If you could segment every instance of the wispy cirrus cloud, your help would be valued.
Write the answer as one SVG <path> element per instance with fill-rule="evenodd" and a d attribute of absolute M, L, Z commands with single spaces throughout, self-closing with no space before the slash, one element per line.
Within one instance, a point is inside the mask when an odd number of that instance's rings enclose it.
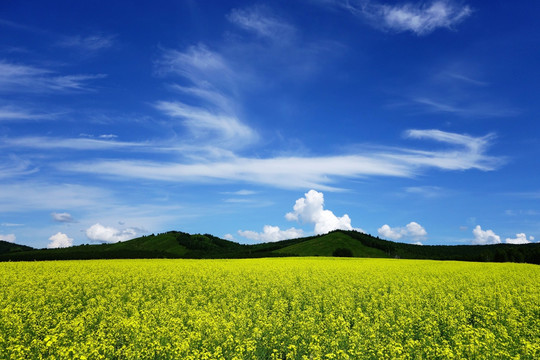
<path fill-rule="evenodd" d="M 126 142 L 110 140 L 106 138 L 95 139 L 91 138 L 66 138 L 56 137 L 34 136 L 25 136 L 27 137 L 7 138 L 0 138 L 0 148 L 27 148 L 45 150 L 57 150 L 61 149 L 78 150 L 110 150 L 115 149 L 119 150 L 123 149 L 128 150 L 142 149 L 146 148 L 146 152 L 157 148 L 157 144 L 152 144 L 148 142 Z"/>
<path fill-rule="evenodd" d="M 449 144 L 451 149 L 429 150 L 419 150 L 404 148 L 392 148 L 373 150 L 366 150 L 360 154 L 349 154 L 330 156 L 254 158 L 242 157 L 234 155 L 227 159 L 218 161 L 200 161 L 192 163 L 166 162 L 133 159 L 129 160 L 104 160 L 56 164 L 59 170 L 106 175 L 112 175 L 124 178 L 140 178 L 163 181 L 182 182 L 209 181 L 213 182 L 234 181 L 284 188 L 316 188 L 328 190 L 338 190 L 331 184 L 338 178 L 353 178 L 378 176 L 413 177 L 425 168 L 449 170 L 463 170 L 474 169 L 485 171 L 494 170 L 503 163 L 503 159 L 487 155 L 486 152 L 494 137 L 490 135 L 479 137 L 445 132 L 438 130 L 409 130 L 405 135 L 411 138 L 436 140 L 436 142 Z"/>
<path fill-rule="evenodd" d="M 183 125 L 189 129 L 196 138 L 207 137 L 219 142 L 225 142 L 227 146 L 236 146 L 254 141 L 257 137 L 256 132 L 241 122 L 238 118 L 233 115 L 228 115 L 225 113 L 213 112 L 200 107 L 194 107 L 178 102 L 174 102 L 160 101 L 154 106 L 172 118 L 178 118 L 183 120 Z"/>
<path fill-rule="evenodd" d="M 86 53 L 91 52 L 91 53 L 95 52 L 112 47 L 114 45 L 116 36 L 108 34 L 91 34 L 93 35 L 81 36 L 82 35 L 66 36 L 56 44 L 59 46 L 68 48 L 72 48 L 86 52 Z"/>
<path fill-rule="evenodd" d="M 0 60 L 0 92 L 17 93 L 17 92 L 30 93 L 55 92 L 92 91 L 89 81 L 99 79 L 106 77 L 104 74 L 86 74 L 62 75 L 52 70 L 34 66 L 22 64 L 11 63 L 4 60 Z"/>
<path fill-rule="evenodd" d="M 521 112 L 517 109 L 514 109 L 491 103 L 470 103 L 470 101 L 461 101 L 457 103 L 447 102 L 426 97 L 417 97 L 411 100 L 417 104 L 423 106 L 423 108 L 430 112 L 439 112 L 450 113 L 466 117 L 479 117 L 483 118 L 488 117 L 505 117 L 516 116 Z"/>
<path fill-rule="evenodd" d="M 451 0 L 439 0 L 428 2 L 406 3 L 387 5 L 375 1 L 365 0 L 336 0 L 334 4 L 369 22 L 373 26 L 387 31 L 400 32 L 410 31 L 420 36 L 429 34 L 440 28 L 452 29 L 456 25 L 460 23 L 472 14 L 472 10 L 470 6 L 455 2 Z"/>
<path fill-rule="evenodd" d="M 24 109 L 19 107 L 11 106 L 0 106 L 0 122 L 17 122 L 29 120 L 44 120 L 56 118 L 57 114 L 35 112 L 28 109 Z"/>
<path fill-rule="evenodd" d="M 205 89 L 213 87 L 215 88 L 230 81 L 235 75 L 230 66 L 221 54 L 211 50 L 204 43 L 188 47 L 185 51 L 173 49 L 164 49 L 161 56 L 155 63 L 155 70 L 158 75 L 165 75 L 174 74 L 179 75 L 189 80 L 198 87 Z"/>
<path fill-rule="evenodd" d="M 10 154 L 6 156 L 0 156 L 0 179 L 4 179 L 13 178 L 17 177 L 31 174 L 36 173 L 39 169 L 34 166 L 29 160 L 21 158 L 18 156 Z"/>
<path fill-rule="evenodd" d="M 172 118 L 181 120 L 181 125 L 189 130 L 192 136 L 190 142 L 199 142 L 203 139 L 207 139 L 223 148 L 238 148 L 253 142 L 259 138 L 257 132 L 243 122 L 237 114 L 237 109 L 240 105 L 236 98 L 236 82 L 240 76 L 234 71 L 225 58 L 218 53 L 210 50 L 204 45 L 191 46 L 183 52 L 176 50 L 164 50 L 161 58 L 156 64 L 158 73 L 165 75 L 179 75 L 191 82 L 190 87 L 176 84 L 170 85 L 170 88 L 180 94 L 182 100 L 166 101 L 156 101 L 153 107 Z M 196 103 L 196 105 L 191 105 L 186 102 Z"/>
<path fill-rule="evenodd" d="M 277 16 L 266 6 L 257 5 L 252 7 L 234 9 L 227 15 L 227 19 L 232 23 L 245 30 L 251 32 L 260 37 L 269 39 L 275 41 L 283 42 L 295 36 L 296 31 L 295 27 Z"/>
<path fill-rule="evenodd" d="M 101 208 L 105 204 L 112 204 L 112 194 L 108 191 L 97 187 L 66 183 L 56 184 L 51 184 L 43 182 L 27 181 L 12 183 L 4 183 L 0 188 L 0 213 L 5 212 L 17 212 L 33 210 L 50 210 L 56 208 L 63 208 L 67 209 L 80 208 Z"/>

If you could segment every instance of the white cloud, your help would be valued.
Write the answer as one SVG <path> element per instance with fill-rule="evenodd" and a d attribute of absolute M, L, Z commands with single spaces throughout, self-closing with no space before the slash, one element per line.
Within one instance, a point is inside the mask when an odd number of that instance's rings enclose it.
<path fill-rule="evenodd" d="M 534 237 L 530 235 L 528 240 L 527 237 L 525 233 L 518 233 L 517 235 L 516 233 L 516 238 L 507 238 L 505 239 L 505 243 L 512 244 L 526 244 L 531 242 L 534 241 Z"/>
<path fill-rule="evenodd" d="M 392 240 L 398 240 L 404 237 L 412 239 L 418 241 L 425 238 L 427 234 L 426 230 L 418 223 L 413 221 L 408 224 L 404 227 L 395 227 L 393 228 L 386 224 L 382 226 L 378 229 L 378 233 L 381 237 Z"/>
<path fill-rule="evenodd" d="M 0 92 L 21 92 L 30 93 L 53 92 L 80 91 L 91 90 L 87 83 L 91 80 L 100 79 L 106 76 L 102 74 L 96 74 L 90 75 L 86 74 L 66 75 L 58 75 L 52 70 L 26 65 L 9 63 L 4 61 L 0 61 Z"/>
<path fill-rule="evenodd" d="M 265 225 L 263 228 L 263 232 L 245 231 L 239 230 L 238 233 L 241 236 L 255 241 L 262 242 L 273 242 L 282 240 L 302 237 L 304 235 L 303 230 L 294 228 L 294 227 L 285 230 L 281 230 L 278 226 Z"/>
<path fill-rule="evenodd" d="M 324 194 L 311 189 L 304 197 L 297 200 L 293 208 L 294 211 L 286 214 L 286 219 L 290 221 L 298 221 L 306 223 L 310 223 L 315 225 L 314 230 L 315 234 L 323 234 L 337 229 L 346 230 L 355 230 L 352 226 L 350 217 L 346 214 L 341 217 L 337 217 L 332 211 L 324 209 Z"/>
<path fill-rule="evenodd" d="M 519 114 L 519 110 L 502 106 L 500 103 L 496 104 L 486 103 L 473 104 L 463 103 L 452 103 L 435 100 L 425 97 L 417 97 L 411 100 L 414 102 L 421 105 L 430 111 L 435 112 L 444 112 L 451 113 L 467 117 L 480 117 L 484 118 L 499 117 L 504 117 L 515 116 Z"/>
<path fill-rule="evenodd" d="M 123 149 L 130 150 L 135 150 L 137 149 L 149 151 L 157 151 L 157 144 L 153 144 L 145 142 L 124 142 L 107 140 L 114 138 L 114 135 L 106 137 L 101 136 L 99 137 L 103 140 L 87 138 L 63 138 L 36 136 L 13 138 L 7 138 L 1 139 L 0 147 L 16 147 L 53 150 L 58 149 L 83 150 L 103 150 L 107 149 L 114 150 L 119 150 Z"/>
<path fill-rule="evenodd" d="M 73 239 L 68 237 L 66 234 L 59 232 L 57 234 L 53 235 L 49 238 L 49 243 L 46 248 L 60 248 L 69 247 L 73 245 Z"/>
<path fill-rule="evenodd" d="M 206 136 L 214 141 L 222 141 L 231 142 L 228 145 L 249 143 L 253 141 L 257 138 L 257 134 L 249 127 L 244 124 L 235 116 L 214 112 L 201 108 L 189 106 L 180 102 L 174 102 L 160 101 L 154 106 L 169 116 L 184 119 L 183 124 L 197 137 Z"/>
<path fill-rule="evenodd" d="M 238 148 L 253 142 L 259 138 L 257 132 L 244 123 L 237 114 L 236 90 L 238 85 L 238 73 L 232 70 L 226 60 L 218 53 L 212 51 L 203 45 L 189 47 L 185 52 L 174 50 L 165 50 L 161 58 L 157 63 L 158 72 L 165 74 L 178 74 L 191 82 L 192 86 L 171 85 L 171 89 L 181 92 L 183 96 L 182 101 L 157 101 L 153 106 L 168 116 L 182 120 L 182 125 L 188 128 L 199 144 L 203 140 L 207 140 L 214 144 L 227 148 Z M 198 106 L 192 106 L 186 103 L 190 97 L 197 100 Z"/>
<path fill-rule="evenodd" d="M 163 74 L 174 73 L 182 76 L 190 80 L 200 88 L 204 89 L 211 85 L 215 86 L 224 82 L 228 83 L 233 74 L 226 61 L 219 53 L 212 51 L 202 44 L 190 47 L 184 52 L 171 49 L 164 50 L 162 56 L 156 63 L 156 69 L 158 73 Z"/>
<path fill-rule="evenodd" d="M 357 155 L 341 155 L 321 157 L 288 157 L 262 158 L 245 158 L 229 153 L 229 158 L 222 161 L 210 162 L 206 160 L 190 163 L 173 163 L 131 160 L 106 160 L 91 162 L 61 163 L 55 164 L 60 170 L 95 174 L 112 175 L 127 178 L 139 178 L 178 182 L 194 182 L 203 180 L 222 181 L 239 181 L 293 189 L 304 188 L 318 188 L 324 190 L 337 190 L 330 185 L 338 176 L 352 178 L 374 176 L 413 177 L 423 168 L 433 168 L 447 170 L 459 170 L 476 169 L 487 171 L 495 169 L 502 163 L 503 159 L 484 155 L 494 136 L 477 137 L 445 132 L 438 130 L 409 130 L 406 134 L 409 138 L 430 139 L 452 145 L 450 149 L 433 150 L 429 151 L 393 148 L 372 150 L 368 149 Z"/>
<path fill-rule="evenodd" d="M 13 234 L 0 234 L 0 240 L 9 242 L 14 243 L 16 240 L 16 236 Z"/>
<path fill-rule="evenodd" d="M 112 47 L 114 43 L 115 36 L 111 35 L 97 34 L 85 36 L 79 36 L 81 35 L 67 37 L 58 43 L 59 46 L 66 47 L 76 48 L 86 52 L 85 53 L 98 51 L 104 49 Z"/>
<path fill-rule="evenodd" d="M 236 195 L 241 196 L 247 196 L 254 195 L 258 192 L 251 190 L 242 189 L 234 192 L 224 192 L 224 194 Z"/>
<path fill-rule="evenodd" d="M 403 235 L 402 233 L 403 229 L 401 228 L 391 228 L 389 225 L 385 224 L 379 228 L 378 231 L 379 236 L 383 237 L 384 238 L 392 240 L 396 240 L 400 239 Z"/>
<path fill-rule="evenodd" d="M 14 155 L 10 155 L 6 157 L 0 156 L 0 179 L 5 178 L 11 178 L 34 173 L 38 171 L 38 169 L 32 166 L 31 162 L 27 160 L 21 158 Z M 0 187 L 0 194 L 2 193 L 2 189 Z"/>
<path fill-rule="evenodd" d="M 234 240 L 234 236 L 233 235 L 228 233 L 229 234 L 226 234 L 222 237 L 226 240 L 232 241 Z"/>
<path fill-rule="evenodd" d="M 458 4 L 450 0 L 437 0 L 429 3 L 421 2 L 414 4 L 410 3 L 390 5 L 381 4 L 373 1 L 347 1 L 338 1 L 337 3 L 352 13 L 369 21 L 373 26 L 387 30 L 398 32 L 410 31 L 418 35 L 426 35 L 434 31 L 439 28 L 446 28 L 450 29 L 472 14 L 472 10 L 469 6 Z"/>
<path fill-rule="evenodd" d="M 66 223 L 70 223 L 74 222 L 72 215 L 66 212 L 62 213 L 58 213 L 54 212 L 52 213 L 51 214 L 51 218 L 52 217 L 54 221 L 59 222 Z"/>
<path fill-rule="evenodd" d="M 70 184 L 48 184 L 37 182 L 19 182 L 11 184 L 5 183 L 0 188 L 0 213 L 5 212 L 13 212 L 44 209 L 49 211 L 55 208 L 65 208 L 69 209 L 85 207 L 102 208 L 103 204 L 110 203 L 112 195 L 107 191 L 96 187 L 85 186 Z"/>
<path fill-rule="evenodd" d="M 116 229 L 116 228 L 104 226 L 99 223 L 96 223 L 86 230 L 86 235 L 90 240 L 95 241 L 108 243 L 112 243 L 129 240 L 134 238 L 138 236 L 139 229 L 133 228 L 128 228 L 120 230 Z"/>
<path fill-rule="evenodd" d="M 406 225 L 406 227 L 407 235 L 410 236 L 415 239 L 423 238 L 423 237 L 427 236 L 427 233 L 425 229 L 419 224 L 415 222 L 410 222 L 410 223 Z"/>
<path fill-rule="evenodd" d="M 295 34 L 295 28 L 281 19 L 272 14 L 269 8 L 259 5 L 257 6 L 253 6 L 243 9 L 234 9 L 228 14 L 227 19 L 232 23 L 243 29 L 255 33 L 258 37 L 268 38 L 277 41 L 288 41 L 286 40 Z"/>
<path fill-rule="evenodd" d="M 472 242 L 472 244 L 479 245 L 496 244 L 501 243 L 501 241 L 500 236 L 496 235 L 492 230 L 482 230 L 480 225 L 477 225 L 473 230 L 473 234 L 475 238 Z"/>
<path fill-rule="evenodd" d="M 426 198 L 436 198 L 444 196 L 448 194 L 448 191 L 437 186 L 418 186 L 414 187 L 408 187 L 404 189 L 406 193 Z"/>
<path fill-rule="evenodd" d="M 2 106 L 0 109 L 0 122 L 16 121 L 29 120 L 38 120 L 49 119 L 55 116 L 51 114 L 40 114 L 32 112 L 26 109 L 23 109 L 11 106 Z"/>

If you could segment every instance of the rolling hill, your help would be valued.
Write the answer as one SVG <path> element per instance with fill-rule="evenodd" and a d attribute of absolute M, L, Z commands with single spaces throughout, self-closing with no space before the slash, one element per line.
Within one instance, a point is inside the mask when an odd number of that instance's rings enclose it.
<path fill-rule="evenodd" d="M 383 240 L 361 232 L 336 230 L 327 234 L 283 241 L 250 245 L 241 244 L 219 238 L 209 234 L 198 234 L 192 235 L 184 232 L 172 231 L 156 235 L 145 236 L 131 240 L 112 244 L 84 245 L 54 249 L 36 249 L 26 246 L 0 241 L 0 261 L 66 260 L 71 259 L 171 258 L 243 258 L 297 256 L 332 256 L 339 255 L 359 257 L 389 257 L 394 258 L 502 262 L 524 262 L 540 264 L 540 243 L 517 245 L 505 244 L 485 245 L 429 246 L 414 245 Z"/>

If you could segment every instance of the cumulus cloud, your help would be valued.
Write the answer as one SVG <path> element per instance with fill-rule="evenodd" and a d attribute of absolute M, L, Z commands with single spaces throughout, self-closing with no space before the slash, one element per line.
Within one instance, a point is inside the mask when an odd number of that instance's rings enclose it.
<path fill-rule="evenodd" d="M 74 222 L 72 215 L 66 212 L 62 213 L 58 213 L 54 212 L 51 214 L 52 219 L 57 222 L 68 223 Z"/>
<path fill-rule="evenodd" d="M 516 233 L 516 238 L 506 238 L 505 241 L 506 243 L 511 244 L 526 244 L 531 242 L 534 241 L 534 237 L 530 235 L 528 240 L 527 237 L 525 233 L 518 233 L 517 235 Z"/>
<path fill-rule="evenodd" d="M 286 213 L 286 219 L 290 221 L 298 221 L 306 223 L 311 223 L 315 225 L 314 230 L 315 234 L 323 234 L 337 229 L 346 230 L 354 230 L 352 226 L 350 217 L 346 214 L 341 217 L 336 216 L 332 211 L 324 209 L 324 194 L 311 189 L 304 197 L 297 200 L 293 208 L 293 212 Z"/>
<path fill-rule="evenodd" d="M 473 234 L 475 238 L 472 242 L 472 244 L 479 245 L 496 244 L 501 243 L 501 241 L 500 236 L 496 235 L 492 230 L 482 230 L 481 226 L 477 225 L 473 230 Z"/>
<path fill-rule="evenodd" d="M 261 242 L 271 242 L 302 237 L 304 234 L 302 229 L 297 229 L 293 227 L 285 230 L 281 230 L 278 226 L 265 225 L 263 228 L 263 232 L 257 232 L 248 230 L 246 231 L 239 230 L 238 233 L 241 236 L 253 240 Z"/>
<path fill-rule="evenodd" d="M 419 240 L 424 239 L 427 235 L 426 230 L 418 223 L 413 221 L 408 224 L 404 227 L 395 227 L 393 228 L 386 224 L 380 227 L 378 231 L 379 236 L 392 240 L 398 240 L 402 238 L 412 238 L 418 244 Z"/>
<path fill-rule="evenodd" d="M 324 208 L 324 194 L 311 189 L 304 197 L 297 200 L 292 211 L 285 215 L 286 219 L 290 221 L 296 221 L 310 224 L 314 224 L 314 234 L 324 234 L 334 230 L 355 230 L 365 232 L 361 229 L 352 227 L 350 217 L 346 214 L 340 217 L 336 216 L 333 212 Z M 282 230 L 277 226 L 265 225 L 262 232 L 257 232 L 249 230 L 245 231 L 239 229 L 238 234 L 241 236 L 252 240 L 264 242 L 270 242 L 302 237 L 304 236 L 304 231 L 293 227 L 286 230 Z"/>
<path fill-rule="evenodd" d="M 13 234 L 0 234 L 0 240 L 9 242 L 14 243 L 16 240 L 16 236 Z"/>
<path fill-rule="evenodd" d="M 226 234 L 222 237 L 227 240 L 232 241 L 234 240 L 234 236 L 232 234 L 228 233 L 229 234 Z"/>
<path fill-rule="evenodd" d="M 49 243 L 46 248 L 58 248 L 69 247 L 73 245 L 73 239 L 69 237 L 66 234 L 59 232 L 57 234 L 53 235 L 49 238 Z"/>
<path fill-rule="evenodd" d="M 133 228 L 128 228 L 120 230 L 115 228 L 111 227 L 104 226 L 99 223 L 96 223 L 86 230 L 86 235 L 90 240 L 95 241 L 108 243 L 112 243 L 129 240 L 134 238 L 138 236 L 139 229 Z"/>

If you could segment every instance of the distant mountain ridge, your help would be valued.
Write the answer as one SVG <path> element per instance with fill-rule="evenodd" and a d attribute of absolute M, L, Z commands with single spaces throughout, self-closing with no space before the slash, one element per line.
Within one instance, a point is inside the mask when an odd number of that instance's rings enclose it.
<path fill-rule="evenodd" d="M 68 260 L 99 259 L 160 258 L 189 258 L 193 259 L 282 257 L 287 256 L 341 256 L 391 258 L 471 261 L 492 262 L 523 262 L 540 264 L 540 243 L 534 243 L 518 245 L 510 244 L 482 245 L 414 245 L 384 240 L 356 231 L 335 230 L 327 234 L 275 242 L 248 245 L 222 239 L 209 234 L 191 234 L 175 231 L 141 237 L 127 241 L 110 244 L 73 246 L 68 248 L 46 249 L 36 249 L 26 246 L 0 241 L 0 261 Z"/>

